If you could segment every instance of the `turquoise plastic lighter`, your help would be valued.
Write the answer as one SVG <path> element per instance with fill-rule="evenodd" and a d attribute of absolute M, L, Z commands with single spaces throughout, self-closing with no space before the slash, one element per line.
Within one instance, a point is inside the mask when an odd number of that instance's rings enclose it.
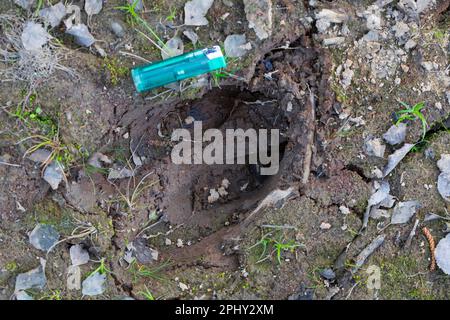
<path fill-rule="evenodd" d="M 213 46 L 213 47 L 197 50 L 154 63 L 137 67 L 131 70 L 131 74 L 137 91 L 142 92 L 171 83 L 196 76 L 226 67 L 226 62 L 219 46 Z"/>

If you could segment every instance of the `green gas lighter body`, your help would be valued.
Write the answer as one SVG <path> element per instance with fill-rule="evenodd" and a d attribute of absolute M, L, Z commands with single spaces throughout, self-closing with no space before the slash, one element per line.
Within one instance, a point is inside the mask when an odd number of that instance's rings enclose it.
<path fill-rule="evenodd" d="M 226 67 L 226 62 L 219 46 L 214 46 L 209 48 L 201 49 L 177 56 L 158 62 L 137 67 L 131 70 L 131 74 L 137 91 L 142 92 L 171 83 L 196 76 Z"/>

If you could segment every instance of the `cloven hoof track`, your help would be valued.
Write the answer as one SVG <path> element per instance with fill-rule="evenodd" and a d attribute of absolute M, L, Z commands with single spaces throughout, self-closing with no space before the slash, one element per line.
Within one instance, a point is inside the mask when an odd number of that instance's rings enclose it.
<path fill-rule="evenodd" d="M 140 169 L 141 175 L 153 170 L 159 177 L 162 189 L 150 199 L 156 203 L 166 222 L 197 230 L 200 241 L 189 247 L 173 249 L 167 254 L 176 261 L 193 262 L 202 256 L 202 263 L 210 263 L 215 266 L 235 266 L 235 259 L 223 255 L 224 244 L 230 239 L 237 239 L 249 224 L 247 215 L 271 190 L 293 186 L 301 192 L 301 186 L 307 183 L 310 173 L 319 170 L 320 163 L 314 160 L 314 155 L 320 153 L 320 131 L 330 117 L 334 97 L 328 86 L 330 63 L 327 54 L 314 46 L 309 36 L 305 35 L 291 43 L 290 49 L 275 49 L 262 55 L 252 71 L 251 79 L 246 86 L 227 86 L 211 90 L 198 100 L 156 104 L 146 109 L 145 114 L 139 114 L 128 124 L 133 148 L 140 157 L 145 157 L 145 165 Z M 260 176 L 256 165 L 176 165 L 170 161 L 170 151 L 174 143 L 170 141 L 170 133 L 177 128 L 193 129 L 184 120 L 188 117 L 203 121 L 203 130 L 214 128 L 222 130 L 229 128 L 280 129 L 280 170 L 276 176 Z M 223 179 L 229 180 L 228 195 L 213 203 L 208 203 L 209 190 L 220 186 Z M 229 227 L 224 227 L 224 221 L 233 221 Z M 272 79 L 266 77 L 271 73 Z M 240 189 L 246 184 L 245 190 Z M 252 215 L 253 220 L 258 215 Z"/>

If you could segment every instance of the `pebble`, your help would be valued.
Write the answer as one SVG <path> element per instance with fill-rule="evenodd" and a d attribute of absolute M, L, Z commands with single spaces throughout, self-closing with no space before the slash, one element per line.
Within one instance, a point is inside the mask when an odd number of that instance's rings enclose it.
<path fill-rule="evenodd" d="M 331 228 L 331 224 L 326 222 L 322 222 L 320 226 L 320 229 L 325 230 L 329 230 Z"/>
<path fill-rule="evenodd" d="M 391 145 L 395 145 L 403 143 L 406 137 L 407 127 L 408 126 L 404 123 L 400 123 L 396 125 L 392 125 L 389 129 L 384 135 L 383 133 L 383 139 L 388 143 Z"/>
<path fill-rule="evenodd" d="M 45 224 L 37 224 L 29 236 L 29 241 L 35 248 L 46 252 L 57 242 L 59 238 L 59 233 L 51 225 Z"/>
<path fill-rule="evenodd" d="M 83 295 L 92 296 L 99 295 L 103 293 L 106 289 L 106 278 L 107 280 L 106 274 L 100 274 L 99 272 L 95 272 L 87 277 L 82 283 L 82 293 Z"/>
<path fill-rule="evenodd" d="M 90 258 L 89 255 L 88 251 L 84 249 L 81 245 L 77 244 L 70 247 L 70 255 L 71 261 L 73 266 L 79 266 L 88 263 Z"/>
<path fill-rule="evenodd" d="M 241 57 L 247 54 L 248 49 L 246 46 L 246 38 L 245 34 L 232 34 L 234 35 L 230 35 L 225 39 L 224 44 L 225 54 L 229 57 Z"/>
<path fill-rule="evenodd" d="M 450 234 L 447 234 L 446 237 L 440 240 L 435 250 L 435 254 L 436 262 L 438 266 L 442 271 L 448 275 L 450 275 Z"/>
<path fill-rule="evenodd" d="M 46 284 L 46 277 L 44 272 L 45 262 L 44 258 L 40 260 L 41 265 L 40 266 L 25 273 L 21 273 L 16 277 L 15 288 L 15 292 L 20 292 L 21 290 L 34 289 L 43 289 Z"/>
<path fill-rule="evenodd" d="M 407 201 L 405 202 L 399 202 L 394 209 L 391 219 L 391 224 L 403 224 L 408 222 L 420 207 L 421 206 L 419 202 L 417 201 Z"/>
<path fill-rule="evenodd" d="M 113 21 L 110 26 L 112 31 L 118 38 L 122 38 L 125 34 L 125 31 L 123 27 L 119 22 Z"/>
<path fill-rule="evenodd" d="M 62 168 L 62 165 L 55 161 L 53 161 L 45 168 L 43 176 L 43 179 L 48 182 L 53 190 L 54 190 L 58 189 L 59 185 L 62 181 L 64 178 L 64 172 Z"/>
<path fill-rule="evenodd" d="M 208 25 L 208 21 L 205 16 L 215 0 L 193 0 L 185 3 L 184 9 L 185 15 L 185 25 L 192 26 L 201 26 Z"/>

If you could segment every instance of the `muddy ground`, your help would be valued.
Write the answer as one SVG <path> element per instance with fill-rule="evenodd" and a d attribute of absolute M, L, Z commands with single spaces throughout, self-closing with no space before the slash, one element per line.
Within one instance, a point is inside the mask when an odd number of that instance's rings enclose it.
<path fill-rule="evenodd" d="M 442 154 L 450 153 L 449 1 L 429 1 L 429 6 L 413 15 L 401 5 L 404 1 L 270 1 L 273 24 L 268 38 L 260 39 L 248 25 L 243 1 L 215 0 L 206 16 L 210 24 L 198 27 L 184 26 L 184 1 L 173 0 L 144 1 L 145 11 L 138 14 L 165 40 L 181 35 L 186 51 L 218 44 L 222 46 L 228 34 L 245 34 L 251 48 L 243 57 L 231 59 L 224 73 L 183 82 L 181 90 L 158 89 L 145 94 L 136 93 L 129 70 L 143 63 L 140 57 L 153 62 L 161 59 L 159 50 L 135 29 L 145 30 L 116 7 L 127 1 L 106 0 L 100 13 L 90 18 L 90 30 L 108 57 L 102 57 L 96 49 L 78 46 L 61 26 L 49 31 L 63 46 L 63 64 L 77 72 L 75 77 L 59 71 L 30 91 L 27 82 L 3 81 L 0 88 L 0 299 L 15 299 L 16 276 L 39 266 L 39 258 L 46 258 L 46 286 L 25 291 L 35 299 L 149 299 L 148 292 L 157 299 L 450 299 L 450 278 L 440 268 L 430 272 L 431 253 L 421 228 L 427 226 L 437 243 L 447 232 L 445 220 L 423 221 L 429 212 L 445 216 L 450 206 L 437 192 L 438 162 Z M 174 165 L 170 160 L 172 130 L 182 127 L 192 130 L 189 119 L 202 120 L 204 128 L 275 128 L 281 130 L 280 173 L 264 178 L 255 165 Z M 385 179 L 390 183 L 391 193 L 398 201 L 417 200 L 421 207 L 409 223 L 387 226 L 389 218 L 370 219 L 367 228 L 361 232 L 366 206 L 389 155 L 399 147 L 387 145 L 381 158 L 368 154 L 364 143 L 371 137 L 381 137 L 395 121 L 395 113 L 403 108 L 400 101 L 413 105 L 423 101 L 427 126 L 424 140 L 420 121 L 408 121 L 407 143 L 419 143 Z M 78 243 L 89 252 L 90 261 L 80 267 L 82 281 L 104 261 L 107 271 L 107 288 L 101 295 L 89 296 L 68 288 L 69 248 Z M 48 124 L 57 126 L 56 141 L 66 177 L 55 191 L 42 177 L 46 167 L 29 159 L 27 151 L 48 133 Z M 29 244 L 29 234 L 38 223 L 50 224 L 59 232 L 61 241 L 47 254 Z M 356 256 L 380 234 L 385 236 L 384 243 L 355 271 Z M 9 0 L 0 3 L 0 12 L 25 17 L 29 14 Z M 324 28 L 319 13 L 328 8 L 340 16 Z M 219 189 L 227 179 L 226 195 L 213 202 L 207 200 L 211 189 Z M 380 269 L 381 286 L 371 290 L 372 265 Z M 132 177 L 107 178 L 112 169 L 132 171 Z M 184 30 L 194 30 L 200 38 L 196 46 L 182 35 Z M 118 22 L 126 29 L 120 38 L 110 30 L 111 20 Z M 288 190 L 285 196 L 266 204 L 274 190 Z M 417 218 L 419 223 L 415 236 L 407 240 Z M 38 120 L 29 117 L 38 108 L 43 112 Z M 134 259 L 129 259 L 130 248 L 134 248 Z M 83 9 L 84 1 L 72 1 Z M 18 115 L 20 108 L 30 113 Z M 42 148 L 55 148 L 55 143 Z M 149 258 L 149 252 L 159 254 Z"/>

